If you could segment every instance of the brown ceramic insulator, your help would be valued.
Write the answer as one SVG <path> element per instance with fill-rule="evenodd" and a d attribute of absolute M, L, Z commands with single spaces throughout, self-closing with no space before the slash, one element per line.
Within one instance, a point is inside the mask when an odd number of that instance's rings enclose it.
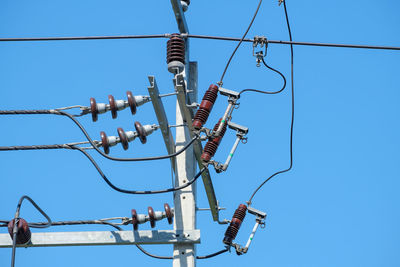
<path fill-rule="evenodd" d="M 164 205 L 164 209 L 166 214 L 166 218 L 167 218 L 169 224 L 172 224 L 173 220 L 173 215 L 170 207 L 169 204 L 165 203 Z"/>
<path fill-rule="evenodd" d="M 205 146 L 202 154 L 201 157 L 204 162 L 206 162 L 210 161 L 213 156 L 214 156 L 223 137 L 225 133 L 227 128 L 227 124 L 225 123 L 224 122 L 220 135 L 217 137 L 210 138 L 210 139 L 206 144 Z M 216 131 L 218 128 L 220 124 L 222 119 L 220 119 L 216 125 L 215 125 L 213 130 Z"/>
<path fill-rule="evenodd" d="M 93 122 L 96 122 L 98 119 L 98 112 L 96 100 L 94 98 L 90 98 L 90 108 Z"/>
<path fill-rule="evenodd" d="M 137 104 L 135 99 L 131 91 L 127 91 L 126 93 L 127 95 L 128 102 L 132 115 L 135 115 L 137 110 Z"/>
<path fill-rule="evenodd" d="M 201 159 L 205 162 L 207 162 L 211 160 L 211 159 L 214 155 L 217 150 L 218 146 L 218 144 L 217 144 L 210 140 L 210 141 L 207 142 L 204 148 L 203 152 L 201 156 Z"/>
<path fill-rule="evenodd" d="M 145 144 L 147 141 L 147 139 L 145 131 L 143 127 L 140 122 L 136 121 L 135 124 L 134 122 L 135 128 L 139 136 L 139 138 L 142 144 Z"/>
<path fill-rule="evenodd" d="M 208 89 L 205 93 L 199 108 L 196 113 L 193 122 L 193 127 L 198 130 L 205 124 L 211 111 L 216 100 L 218 95 L 218 86 L 213 84 L 211 84 Z"/>
<path fill-rule="evenodd" d="M 117 114 L 118 110 L 116 105 L 114 97 L 112 95 L 108 95 L 109 105 L 110 103 L 110 108 L 112 116 L 113 119 L 117 118 Z"/>
<path fill-rule="evenodd" d="M 155 216 L 153 208 L 149 206 L 148 208 L 148 212 L 150 224 L 152 228 L 154 228 L 156 223 L 155 222 Z"/>
<path fill-rule="evenodd" d="M 167 63 L 173 62 L 174 61 L 178 61 L 184 64 L 185 64 L 185 41 L 179 34 L 175 33 L 173 34 L 172 34 L 170 39 L 167 43 Z"/>
<path fill-rule="evenodd" d="M 25 244 L 29 242 L 31 238 L 31 232 L 29 228 L 28 224 L 24 219 L 20 218 L 17 225 L 17 229 L 16 244 Z M 8 224 L 8 231 L 11 237 L 12 240 L 13 238 L 13 231 L 15 219 L 12 219 Z"/>
<path fill-rule="evenodd" d="M 119 134 L 120 141 L 122 145 L 124 150 L 127 150 L 129 146 L 129 144 L 127 136 L 125 132 L 122 128 L 117 128 L 118 136 Z"/>
<path fill-rule="evenodd" d="M 238 208 L 237 208 L 227 229 L 224 236 L 223 243 L 228 244 L 226 245 L 231 245 L 233 240 L 235 239 L 242 223 L 245 217 L 247 209 L 247 206 L 243 204 L 240 204 Z"/>
<path fill-rule="evenodd" d="M 102 146 L 104 150 L 105 154 L 109 154 L 110 150 L 109 148 L 110 148 L 107 136 L 105 132 L 101 131 L 100 134 L 101 138 Z"/>
<path fill-rule="evenodd" d="M 132 222 L 133 228 L 134 230 L 138 230 L 138 222 L 137 213 L 135 209 L 133 209 L 131 210 L 132 218 Z"/>

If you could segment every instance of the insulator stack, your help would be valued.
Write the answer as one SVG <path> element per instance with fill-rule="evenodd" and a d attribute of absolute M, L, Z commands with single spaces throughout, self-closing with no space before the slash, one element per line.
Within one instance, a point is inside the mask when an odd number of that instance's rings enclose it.
<path fill-rule="evenodd" d="M 168 40 L 167 45 L 167 59 L 168 69 L 171 73 L 175 73 L 178 69 L 178 73 L 182 71 L 184 67 L 185 61 L 185 42 L 183 38 L 177 33 L 173 33 L 175 34 L 172 34 L 170 40 Z"/>
<path fill-rule="evenodd" d="M 225 123 L 224 122 L 220 135 L 217 137 L 211 137 L 209 141 L 207 142 L 205 146 L 202 154 L 201 157 L 204 162 L 206 162 L 210 161 L 213 156 L 214 156 L 223 137 L 225 133 L 227 128 L 227 124 Z M 218 128 L 222 120 L 222 117 L 214 127 L 213 131 L 216 131 Z"/>
<path fill-rule="evenodd" d="M 173 219 L 173 211 L 167 203 L 165 203 L 164 206 L 164 212 L 158 211 L 154 211 L 153 207 L 148 207 L 148 215 L 142 214 L 137 214 L 136 210 L 134 209 L 131 210 L 132 220 L 133 229 L 138 231 L 138 225 L 149 221 L 152 228 L 154 228 L 156 224 L 156 221 L 163 220 L 161 219 L 167 218 L 168 223 L 172 225 Z"/>
<path fill-rule="evenodd" d="M 233 240 L 235 239 L 242 223 L 245 217 L 247 209 L 247 206 L 243 204 L 240 204 L 238 208 L 237 208 L 227 229 L 225 233 L 225 236 L 222 242 L 228 245 L 231 245 Z"/>
<path fill-rule="evenodd" d="M 19 244 L 24 244 L 28 243 L 31 239 L 31 232 L 29 228 L 28 223 L 23 219 L 21 217 L 17 223 L 17 229 L 16 244 L 21 245 Z M 13 238 L 13 232 L 15 220 L 15 218 L 8 223 L 8 231 L 11 237 L 12 240 Z"/>
<path fill-rule="evenodd" d="M 92 117 L 92 119 L 95 123 L 98 119 L 98 115 L 101 114 L 108 112 L 106 111 L 111 111 L 112 117 L 113 119 L 117 118 L 117 112 L 129 107 L 131 111 L 132 115 L 136 115 L 137 107 L 142 105 L 150 101 L 150 97 L 146 96 L 133 96 L 132 91 L 127 91 L 127 101 L 123 100 L 116 100 L 112 95 L 108 95 L 109 104 L 101 103 L 96 102 L 95 98 L 90 98 L 90 110 Z"/>
<path fill-rule="evenodd" d="M 202 127 L 206 122 L 212 109 L 215 102 L 218 96 L 218 86 L 213 84 L 211 84 L 208 89 L 205 93 L 199 108 L 196 113 L 193 122 L 193 127 L 197 130 L 201 129 Z"/>
<path fill-rule="evenodd" d="M 109 155 L 110 147 L 114 146 L 119 143 L 123 144 L 122 145 L 124 150 L 127 150 L 129 147 L 129 142 L 133 141 L 137 136 L 143 144 L 147 142 L 147 136 L 159 128 L 160 127 L 154 124 L 152 125 L 144 125 L 143 127 L 141 123 L 136 121 L 134 125 L 135 125 L 136 131 L 125 131 L 121 128 L 117 128 L 118 136 L 107 136 L 104 131 L 100 132 L 101 141 L 101 145 L 103 148 L 105 153 Z"/>

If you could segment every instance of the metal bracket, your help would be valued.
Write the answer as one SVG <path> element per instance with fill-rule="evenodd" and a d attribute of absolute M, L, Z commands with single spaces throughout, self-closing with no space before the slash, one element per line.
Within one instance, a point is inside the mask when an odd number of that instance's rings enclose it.
<path fill-rule="evenodd" d="M 192 126 L 192 121 L 194 116 L 193 111 L 187 107 L 186 89 L 186 85 L 184 81 L 184 77 L 182 73 L 175 75 L 174 82 L 175 88 L 178 93 L 177 97 L 179 105 L 183 115 L 184 121 L 188 126 L 191 138 L 195 137 L 194 136 L 194 129 Z M 213 219 L 215 221 L 219 220 L 218 210 L 218 206 L 213 185 L 212 182 L 209 171 L 205 170 L 202 174 L 202 178 L 207 196 Z M 203 149 L 200 141 L 198 140 L 193 143 L 194 152 L 196 159 L 198 163 L 199 168 L 203 168 L 203 162 L 201 156 Z"/>
<path fill-rule="evenodd" d="M 74 246 L 97 245 L 121 245 L 144 244 L 162 244 L 185 243 L 200 243 L 200 230 L 187 230 L 183 231 L 165 230 L 145 230 L 141 231 L 105 231 L 69 232 L 54 232 L 32 233 L 31 242 L 24 245 L 16 245 L 19 247 L 40 247 L 63 246 Z M 12 241 L 9 234 L 0 234 L 0 248 L 7 248 L 12 247 Z"/>
<path fill-rule="evenodd" d="M 150 85 L 148 89 L 152 102 L 161 130 L 166 148 L 167 148 L 168 154 L 172 154 L 175 153 L 175 143 L 172 134 L 170 130 L 168 121 L 162 100 L 161 101 L 159 90 L 154 76 L 148 76 L 149 81 Z M 172 167 L 175 173 L 175 157 L 170 158 Z"/>

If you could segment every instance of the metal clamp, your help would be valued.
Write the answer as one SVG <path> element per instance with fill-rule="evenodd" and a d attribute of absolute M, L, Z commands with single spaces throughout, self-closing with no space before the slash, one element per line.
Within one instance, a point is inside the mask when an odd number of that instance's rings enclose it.
<path fill-rule="evenodd" d="M 255 36 L 253 42 L 253 49 L 252 53 L 255 58 L 256 56 L 256 62 L 257 62 L 256 66 L 259 67 L 262 65 L 260 64 L 263 58 L 267 55 L 268 41 L 266 37 L 262 36 Z M 261 49 L 265 46 L 264 53 L 262 50 L 258 51 L 255 52 L 255 48 L 256 49 L 259 44 Z"/>

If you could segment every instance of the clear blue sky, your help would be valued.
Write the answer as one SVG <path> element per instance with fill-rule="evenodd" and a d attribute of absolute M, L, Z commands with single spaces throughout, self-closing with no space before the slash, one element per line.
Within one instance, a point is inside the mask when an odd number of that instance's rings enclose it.
<path fill-rule="evenodd" d="M 234 252 L 208 260 L 198 260 L 198 266 L 292 266 L 400 266 L 399 163 L 399 72 L 400 52 L 331 48 L 295 47 L 295 80 L 296 116 L 294 136 L 294 167 L 292 172 L 276 177 L 265 186 L 254 199 L 254 207 L 268 212 L 267 227 L 258 231 L 247 255 L 238 257 Z M 155 75 L 161 92 L 166 93 L 173 91 L 170 74 L 165 63 L 166 39 L 150 40 L 126 40 L 0 43 L 0 109 L 40 109 L 89 104 L 89 98 L 94 97 L 100 102 L 106 102 L 108 93 L 122 100 L 127 89 L 137 94 L 147 94 L 147 75 Z M 101 179 L 90 163 L 78 151 L 48 151 L 1 152 L 0 219 L 7 220 L 13 217 L 18 199 L 25 194 L 30 196 L 56 221 L 64 220 L 97 219 L 116 216 L 129 216 L 133 207 L 143 214 L 149 205 L 161 210 L 163 202 L 172 203 L 172 195 L 140 196 L 125 195 L 111 190 Z M 159 34 L 177 32 L 176 23 L 169 1 L 16 1 L 2 0 L 0 4 L 0 37 L 80 36 L 85 35 Z M 242 96 L 240 108 L 234 112 L 233 121 L 250 127 L 248 144 L 240 146 L 227 173 L 217 174 L 211 170 L 217 197 L 225 210 L 221 216 L 230 219 L 237 205 L 247 200 L 251 193 L 264 178 L 288 165 L 289 155 L 290 94 L 288 90 L 279 95 L 267 96 L 250 93 Z M 400 45 L 398 12 L 400 5 L 397 1 L 287 1 L 294 40 L 301 41 L 388 45 Z M 74 247 L 17 249 L 16 266 L 88 266 L 151 265 L 170 266 L 172 262 L 148 258 L 133 246 L 107 247 Z M 187 15 L 190 33 L 240 37 L 247 26 L 258 1 L 229 1 L 193 0 Z M 51 144 L 85 140 L 82 134 L 68 119 L 50 116 L 1 116 L 0 145 Z M 171 178 L 168 161 L 137 163 L 110 162 L 91 152 L 115 185 L 133 189 L 158 189 L 170 186 Z M 282 80 L 266 68 L 257 68 L 251 53 L 251 44 L 244 44 L 239 50 L 226 75 L 224 87 L 234 90 L 249 88 L 274 90 L 280 86 Z M 217 82 L 235 43 L 209 40 L 191 40 L 191 59 L 199 63 L 199 94 L 201 98 L 209 84 Z M 146 124 L 157 123 L 151 104 L 146 104 L 133 118 L 127 110 L 119 113 L 117 120 L 112 120 L 110 114 L 100 115 L 98 123 L 92 123 L 89 117 L 80 119 L 94 139 L 98 139 L 100 130 L 115 136 L 117 126 L 132 131 L 135 119 Z M 283 9 L 275 1 L 265 1 L 248 36 L 263 35 L 275 40 L 288 40 Z M 202 234 L 196 253 L 203 255 L 222 249 L 222 240 L 226 227 L 214 223 L 208 211 L 198 212 L 198 226 Z M 166 153 L 160 132 L 148 137 L 148 144 L 142 145 L 136 140 L 126 152 L 119 146 L 112 148 L 112 154 L 120 157 L 160 155 Z M 290 79 L 290 51 L 288 46 L 270 45 L 266 62 L 282 71 Z M 234 140 L 234 132 L 228 131 L 215 158 L 223 162 Z M 244 244 L 254 223 L 254 217 L 247 216 L 237 238 L 237 242 Z M 226 107 L 226 99 L 220 96 L 207 125 L 211 128 Z M 71 227 L 52 227 L 49 231 L 109 230 L 106 226 L 75 226 Z M 25 202 L 20 215 L 29 221 L 43 220 L 29 204 Z M 149 251 L 162 255 L 172 255 L 172 246 L 147 246 Z M 167 98 L 165 102 L 170 122 L 174 122 L 175 98 Z M 0 249 L 0 266 L 9 266 L 11 249 Z M 198 186 L 198 207 L 208 207 L 202 182 Z M 165 222 L 158 222 L 157 229 L 173 229 Z M 147 223 L 140 229 L 151 229 Z"/>

